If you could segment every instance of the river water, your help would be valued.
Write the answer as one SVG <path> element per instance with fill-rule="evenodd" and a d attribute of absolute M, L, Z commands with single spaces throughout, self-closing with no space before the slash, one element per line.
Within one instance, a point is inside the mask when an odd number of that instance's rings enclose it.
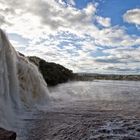
<path fill-rule="evenodd" d="M 50 103 L 45 106 L 40 106 L 38 110 L 26 114 L 31 114 L 29 115 L 22 116 L 20 127 L 18 128 L 20 132 L 18 138 L 18 139 L 23 140 L 127 140 L 131 139 L 132 140 L 140 140 L 140 82 L 132 81 L 113 81 L 99 80 L 91 82 L 70 82 L 65 84 L 61 84 L 55 87 L 49 88 Z"/>

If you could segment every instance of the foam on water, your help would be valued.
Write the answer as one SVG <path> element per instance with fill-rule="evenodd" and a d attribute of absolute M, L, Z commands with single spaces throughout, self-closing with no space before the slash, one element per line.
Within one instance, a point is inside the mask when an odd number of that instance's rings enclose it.
<path fill-rule="evenodd" d="M 3 128 L 9 129 L 13 128 L 15 125 L 16 116 L 18 116 L 17 111 L 18 113 L 21 109 L 25 109 L 30 108 L 36 105 L 44 102 L 47 103 L 48 99 L 48 89 L 46 84 L 42 76 L 39 72 L 36 66 L 35 66 L 31 63 L 24 57 L 19 55 L 12 46 L 7 38 L 5 34 L 1 29 L 0 32 L 0 127 L 5 127 Z"/>

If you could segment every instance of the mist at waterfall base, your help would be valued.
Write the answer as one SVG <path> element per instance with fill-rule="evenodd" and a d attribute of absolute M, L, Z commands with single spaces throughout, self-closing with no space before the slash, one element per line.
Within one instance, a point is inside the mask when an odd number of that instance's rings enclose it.
<path fill-rule="evenodd" d="M 94 100 L 92 101 L 100 100 L 113 101 L 117 101 L 124 100 L 122 101 L 132 100 L 136 100 L 136 99 L 140 100 L 140 95 L 139 97 L 140 89 L 140 82 L 130 81 L 124 81 L 100 80 L 95 80 L 93 81 L 81 82 L 83 81 L 75 82 L 70 82 L 65 84 L 61 84 L 57 86 L 54 88 L 49 88 L 50 93 L 51 91 L 50 98 L 55 99 L 60 102 L 63 101 L 69 101 L 86 100 Z"/>
<path fill-rule="evenodd" d="M 46 140 L 51 134 L 53 135 L 55 131 L 60 130 L 66 127 L 72 126 L 71 129 L 72 129 L 75 123 L 79 123 L 82 115 L 88 113 L 92 113 L 96 110 L 103 112 L 102 110 L 115 110 L 132 111 L 137 111 L 140 107 L 139 103 L 140 99 L 139 92 L 140 94 L 140 82 L 130 81 L 105 81 L 105 80 L 85 82 L 70 82 L 53 87 L 48 88 L 42 76 L 38 70 L 36 66 L 31 63 L 24 57 L 19 55 L 12 46 L 8 40 L 4 32 L 0 29 L 0 127 L 16 131 L 19 135 L 20 140 Z M 71 114 L 79 119 L 68 118 L 65 122 L 65 117 L 67 117 L 67 113 L 69 115 Z M 47 129 L 52 126 L 46 124 L 50 124 L 52 119 L 55 128 Z M 55 139 L 61 139 L 66 133 L 62 135 L 57 135 Z M 59 112 L 62 112 L 62 115 L 59 122 L 59 116 L 57 116 Z M 86 118 L 85 122 L 91 119 Z M 95 118 L 99 117 L 94 114 Z M 76 115 L 78 111 L 80 115 Z M 52 116 L 54 113 L 54 121 Z M 132 118 L 137 114 L 133 114 Z M 59 124 L 62 120 L 62 124 Z M 36 124 L 38 121 L 38 127 Z M 67 126 L 66 122 L 69 122 Z M 51 129 L 51 132 L 47 131 Z M 58 122 L 54 122 L 58 120 Z M 49 139 L 53 139 L 52 137 Z"/>

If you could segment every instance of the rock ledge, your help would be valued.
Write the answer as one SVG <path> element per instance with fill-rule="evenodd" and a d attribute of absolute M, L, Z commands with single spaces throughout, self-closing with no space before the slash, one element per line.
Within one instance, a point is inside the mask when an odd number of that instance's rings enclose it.
<path fill-rule="evenodd" d="M 0 140 L 16 140 L 16 136 L 17 136 L 15 132 L 6 130 L 2 128 L 0 128 Z"/>

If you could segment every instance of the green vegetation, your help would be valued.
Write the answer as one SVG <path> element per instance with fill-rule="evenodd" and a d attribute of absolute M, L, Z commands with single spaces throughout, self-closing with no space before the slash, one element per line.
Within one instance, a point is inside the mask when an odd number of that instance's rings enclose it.
<path fill-rule="evenodd" d="M 31 56 L 33 57 L 28 57 L 28 59 L 36 65 L 39 69 L 48 85 L 51 86 L 57 85 L 57 84 L 66 82 L 72 78 L 73 76 L 73 75 L 72 71 L 66 68 L 61 65 L 54 63 L 50 62 L 46 62 L 46 61 L 35 56 Z"/>

